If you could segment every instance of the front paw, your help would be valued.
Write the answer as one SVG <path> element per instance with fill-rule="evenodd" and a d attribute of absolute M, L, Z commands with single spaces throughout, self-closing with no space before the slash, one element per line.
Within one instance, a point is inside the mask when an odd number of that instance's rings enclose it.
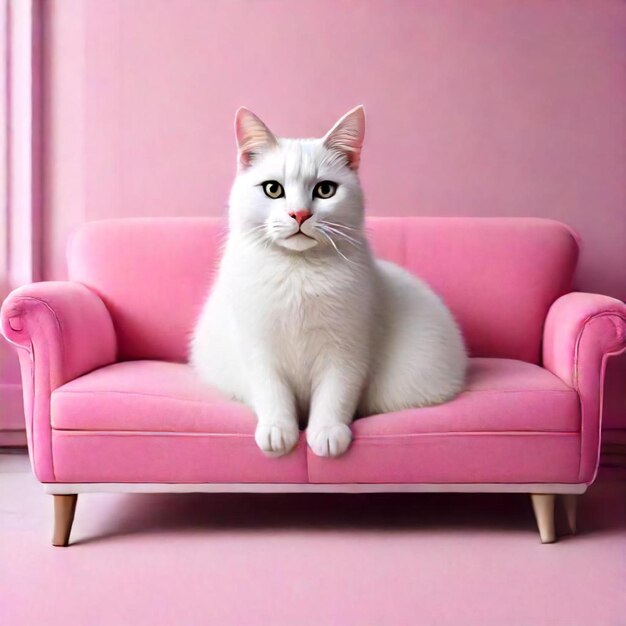
<path fill-rule="evenodd" d="M 296 424 L 258 423 L 255 434 L 255 440 L 258 446 L 267 456 L 276 457 L 286 454 L 292 450 L 298 442 L 299 436 L 299 430 Z"/>
<path fill-rule="evenodd" d="M 307 430 L 307 441 L 309 446 L 317 456 L 328 457 L 334 457 L 339 456 L 347 450 L 352 440 L 352 434 L 349 426 L 342 423 L 338 423 L 319 427 L 309 427 Z"/>

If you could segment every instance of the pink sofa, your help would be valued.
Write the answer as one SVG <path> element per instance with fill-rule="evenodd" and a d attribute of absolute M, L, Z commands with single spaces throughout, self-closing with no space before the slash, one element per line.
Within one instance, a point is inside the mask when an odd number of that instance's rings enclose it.
<path fill-rule="evenodd" d="M 570 527 L 575 526 L 575 498 L 594 480 L 598 464 L 604 371 L 607 357 L 626 350 L 626 305 L 612 297 L 569 292 L 579 250 L 577 236 L 565 225 L 542 219 L 370 218 L 370 238 L 378 255 L 398 263 L 425 278 L 446 301 L 461 323 L 472 356 L 466 392 L 445 405 L 361 418 L 353 424 L 354 440 L 347 454 L 337 459 L 319 458 L 308 450 L 303 436 L 295 451 L 277 460 L 264 456 L 254 443 L 255 417 L 250 409 L 201 384 L 185 361 L 190 333 L 212 279 L 225 229 L 222 222 L 210 219 L 173 218 L 106 221 L 86 224 L 72 238 L 68 251 L 69 281 L 32 284 L 13 291 L 2 307 L 2 333 L 17 346 L 21 362 L 29 451 L 34 474 L 55 497 L 54 545 L 67 545 L 78 493 L 92 491 L 152 492 L 157 491 L 313 491 L 336 492 L 407 491 L 494 491 L 531 493 L 542 541 L 553 542 L 555 496 L 562 496 Z"/>

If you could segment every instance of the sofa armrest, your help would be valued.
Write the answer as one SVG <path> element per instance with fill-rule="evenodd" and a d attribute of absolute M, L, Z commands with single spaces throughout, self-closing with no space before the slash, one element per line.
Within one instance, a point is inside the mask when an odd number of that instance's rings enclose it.
<path fill-rule="evenodd" d="M 27 285 L 12 292 L 3 303 L 0 313 L 1 328 L 5 337 L 18 348 L 22 378 L 27 435 L 32 464 L 37 477 L 44 482 L 55 481 L 51 453 L 50 396 L 54 389 L 87 372 L 115 361 L 117 349 L 115 332 L 109 312 L 101 299 L 84 285 L 71 282 L 44 282 Z"/>
<path fill-rule="evenodd" d="M 581 402 L 581 449 L 580 480 L 589 483 L 595 478 L 599 457 L 604 377 L 607 358 L 626 350 L 626 304 L 616 299 L 604 295 L 581 293 L 569 293 L 554 302 L 547 315 L 544 331 L 543 348 L 543 365 L 578 392 Z"/>

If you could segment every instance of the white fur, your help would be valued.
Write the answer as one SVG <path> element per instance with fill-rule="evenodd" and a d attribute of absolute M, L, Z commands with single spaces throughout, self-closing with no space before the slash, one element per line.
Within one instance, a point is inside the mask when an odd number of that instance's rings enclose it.
<path fill-rule="evenodd" d="M 363 111 L 360 107 L 348 113 L 323 139 L 276 139 L 258 118 L 244 109 L 238 112 L 239 171 L 230 196 L 230 231 L 217 276 L 193 335 L 190 361 L 205 381 L 254 408 L 258 419 L 256 442 L 265 453 L 276 456 L 290 451 L 297 442 L 300 424 L 307 423 L 307 442 L 315 453 L 324 457 L 342 454 L 351 442 L 350 424 L 356 414 L 365 415 L 441 403 L 454 397 L 463 387 L 467 359 L 461 334 L 449 310 L 427 285 L 394 264 L 373 259 L 363 229 L 363 201 L 357 171 L 363 135 Z M 312 199 L 314 184 L 325 179 L 339 184 L 335 196 L 328 199 Z M 269 199 L 258 184 L 268 180 L 280 181 L 285 190 L 285 198 Z M 289 213 L 306 207 L 314 214 L 300 228 Z"/>

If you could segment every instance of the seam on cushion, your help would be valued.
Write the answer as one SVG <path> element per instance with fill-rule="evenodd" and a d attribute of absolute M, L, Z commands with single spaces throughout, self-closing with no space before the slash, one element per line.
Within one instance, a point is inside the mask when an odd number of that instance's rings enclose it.
<path fill-rule="evenodd" d="M 581 395 L 577 391 L 579 407 L 580 423 L 580 439 L 578 449 L 578 477 L 579 481 L 582 467 L 582 449 L 583 445 L 585 424 L 584 415 L 584 404 Z"/>
<path fill-rule="evenodd" d="M 17 299 L 21 301 L 28 300 L 37 302 L 44 305 L 50 312 L 53 316 L 56 322 L 58 328 L 61 334 L 62 339 L 62 329 L 60 321 L 55 311 L 49 304 L 49 303 L 42 299 L 32 296 L 18 296 Z"/>
<path fill-rule="evenodd" d="M 435 435 L 439 434 L 444 435 L 471 434 L 479 435 L 492 434 L 518 433 L 523 434 L 533 433 L 554 434 L 568 433 L 581 434 L 580 430 L 565 431 L 560 429 L 555 429 L 536 430 L 532 429 L 500 430 L 481 430 L 477 429 L 469 431 L 449 430 L 451 431 L 426 431 L 420 432 L 398 433 L 363 434 L 358 436 L 363 438 L 370 437 L 388 437 L 409 435 L 413 436 L 430 435 Z M 359 422 L 358 418 L 355 422 Z"/>
<path fill-rule="evenodd" d="M 35 454 L 35 433 L 34 429 L 36 401 L 35 394 L 36 394 L 35 387 L 35 370 L 36 372 L 35 351 L 31 337 L 30 342 L 31 348 L 30 352 L 31 356 L 31 368 L 30 366 L 32 396 L 31 403 L 30 422 L 31 440 L 32 454 L 33 458 L 31 462 L 34 469 L 36 455 Z M 53 478 L 56 482 L 56 477 L 53 469 Z"/>
<path fill-rule="evenodd" d="M 222 405 L 226 402 L 235 403 L 247 406 L 240 402 L 229 398 L 224 398 L 223 402 L 194 400 L 168 395 L 149 393 L 114 390 L 100 390 L 96 391 L 86 390 L 67 390 L 59 389 L 54 392 L 56 396 L 73 394 L 78 395 L 84 395 L 88 394 L 93 395 L 124 395 L 133 396 L 141 398 L 145 397 L 172 400 L 179 402 L 194 404 L 201 404 L 209 406 L 213 406 Z"/>
<path fill-rule="evenodd" d="M 570 388 L 564 389 L 546 389 L 528 388 L 526 389 L 477 389 L 469 389 L 462 391 L 459 395 L 466 393 L 488 393 L 497 394 L 520 393 L 565 393 L 569 394 L 576 391 Z"/>
<path fill-rule="evenodd" d="M 32 334 L 30 339 L 31 351 L 31 384 L 32 394 L 31 405 L 30 426 L 31 434 L 32 460 L 33 466 L 36 462 L 37 455 L 36 452 L 36 448 L 38 449 L 39 442 L 36 434 L 35 423 L 35 416 L 37 404 L 37 393 L 36 376 L 35 372 L 37 367 L 36 362 L 37 357 L 34 343 L 32 342 Z M 56 481 L 56 475 L 54 470 L 54 466 L 52 452 L 52 437 L 50 437 L 50 458 L 53 480 Z M 51 424 L 49 424 L 51 430 L 52 429 Z M 48 405 L 50 404 L 48 400 Z"/>
<path fill-rule="evenodd" d="M 149 397 L 166 399 L 189 403 L 204 404 L 208 406 L 213 406 L 228 402 L 246 405 L 240 401 L 226 398 L 221 402 L 207 402 L 200 400 L 192 400 L 169 395 L 139 392 L 115 390 L 66 390 L 59 388 L 53 392 L 56 396 L 72 394 L 81 394 L 104 395 L 110 394 L 127 395 L 142 397 Z M 497 394 L 530 393 L 550 393 L 571 394 L 577 391 L 573 389 L 536 389 L 514 390 L 491 390 L 469 389 L 461 392 L 455 399 L 465 394 L 476 393 L 499 395 Z M 432 408 L 439 405 L 433 405 L 425 407 L 410 407 L 406 409 L 400 409 L 396 411 L 391 411 L 388 413 L 396 413 L 402 410 L 417 410 L 421 408 Z M 382 414 L 373 414 L 369 417 Z"/>
<path fill-rule="evenodd" d="M 402 485 L 448 485 L 452 484 L 467 485 L 540 485 L 546 484 L 587 486 L 587 483 L 575 481 L 560 481 L 556 482 L 540 481 L 507 481 L 501 480 L 485 482 L 485 481 L 479 483 L 474 481 L 446 482 L 383 482 L 361 481 L 357 480 L 343 483 L 331 482 L 317 482 L 312 484 L 316 486 L 375 485 L 395 486 Z M 41 485 L 65 485 L 72 484 L 89 485 L 93 484 L 100 485 L 134 485 L 138 484 L 145 485 L 226 485 L 250 484 L 253 485 L 302 484 L 295 481 L 287 483 L 263 483 L 246 481 L 238 482 L 219 483 L 203 481 L 187 481 L 183 482 L 168 480 L 169 481 L 147 482 L 140 482 L 118 481 L 114 482 L 104 481 L 57 482 L 42 481 Z M 474 492 L 477 493 L 490 493 L 488 492 Z"/>
<path fill-rule="evenodd" d="M 35 354 L 34 345 L 32 341 L 32 334 L 29 334 L 28 339 L 29 347 L 23 344 L 11 342 L 17 349 L 23 350 L 29 355 L 30 361 L 30 372 L 32 396 L 30 416 L 25 415 L 25 420 L 29 419 L 30 425 L 30 430 L 31 434 L 30 441 L 30 446 L 32 450 L 32 462 L 34 465 L 35 453 L 34 416 L 35 412 Z M 56 477 L 53 470 L 53 477 L 56 482 Z M 20 363 L 20 373 L 22 369 Z M 22 312 L 19 317 L 23 316 Z M 26 299 L 22 297 L 21 299 Z"/>
<path fill-rule="evenodd" d="M 533 430 L 499 431 L 488 430 L 460 431 L 450 430 L 452 431 L 428 431 L 417 433 L 394 433 L 366 434 L 356 435 L 352 438 L 355 439 L 419 436 L 447 436 L 470 435 L 481 436 L 485 435 L 516 434 L 524 435 L 533 434 L 544 434 L 548 435 L 561 434 L 574 434 L 579 435 L 582 431 L 543 430 L 539 431 Z M 74 428 L 70 427 L 66 428 L 52 425 L 52 430 L 59 432 L 102 433 L 140 433 L 149 434 L 153 433 L 174 434 L 210 434 L 234 436 L 255 436 L 251 434 L 241 433 L 214 433 L 207 431 L 153 430 L 148 430 L 144 431 L 133 429 L 126 430 L 118 428 L 113 430 L 88 428 Z M 306 432 L 302 430 L 299 432 Z"/>
<path fill-rule="evenodd" d="M 586 318 L 580 328 L 576 341 L 574 359 L 574 388 L 579 392 L 578 386 L 579 376 L 579 356 L 580 344 L 584 332 L 588 324 L 597 319 L 614 316 L 626 324 L 626 317 L 616 311 L 606 311 L 604 312 L 591 315 Z M 606 354 L 612 351 L 610 350 L 605 353 Z"/>
<path fill-rule="evenodd" d="M 520 436 L 529 436 L 544 435 L 549 436 L 578 435 L 580 431 L 530 431 L 449 431 L 451 432 L 442 431 L 418 433 L 408 433 L 363 435 L 355 436 L 354 440 L 361 439 L 363 440 L 370 439 L 405 438 L 429 437 L 438 436 L 448 437 L 467 436 Z"/>
<path fill-rule="evenodd" d="M 34 427 L 35 423 L 36 399 L 37 391 L 35 382 L 36 360 L 35 347 L 31 336 L 30 341 L 31 345 L 32 363 L 32 393 L 33 397 L 32 401 L 31 422 L 31 438 L 33 455 L 33 459 L 36 459 L 35 449 L 36 431 Z M 59 334 L 59 339 L 61 342 L 61 372 L 64 379 L 65 363 L 65 359 L 63 333 L 59 318 L 53 308 L 44 300 L 31 296 L 20 296 L 16 299 L 23 301 L 27 300 L 37 302 L 44 305 L 52 315 L 55 321 Z M 50 378 L 51 374 L 50 369 L 50 345 L 46 336 L 45 340 L 48 346 L 48 399 L 47 404 L 50 410 L 50 400 L 52 393 L 50 389 Z M 52 437 L 50 437 L 49 447 L 50 449 L 50 465 L 53 477 L 56 482 L 56 475 L 54 465 L 54 457 L 53 452 Z M 49 409 L 49 415 L 48 426 L 52 432 L 51 417 L 51 412 Z"/>
<path fill-rule="evenodd" d="M 476 393 L 491 394 L 499 395 L 497 394 L 530 393 L 561 393 L 570 394 L 576 390 L 570 388 L 566 389 L 536 389 L 530 388 L 528 389 L 466 389 L 461 392 L 451 400 L 447 401 L 450 402 L 464 394 Z M 431 405 L 431 407 L 437 406 L 442 406 L 442 404 L 437 405 Z M 421 407 L 413 407 L 417 409 Z M 422 407 L 425 408 L 431 408 L 429 407 Z"/>
<path fill-rule="evenodd" d="M 352 443 L 360 441 L 365 445 L 372 444 L 378 446 L 413 446 L 417 440 L 416 437 L 404 436 L 396 439 L 387 438 L 355 438 Z M 500 439 L 519 439 L 521 434 L 505 433 L 495 433 L 488 436 L 492 437 L 496 437 Z M 534 439 L 543 437 L 554 433 L 524 433 L 527 435 L 532 435 Z M 572 437 L 578 435 L 578 433 L 560 433 L 559 436 L 563 439 L 567 438 L 571 440 Z M 472 435 L 472 433 L 462 433 L 466 436 Z M 576 465 L 574 461 L 574 467 Z"/>
<path fill-rule="evenodd" d="M 144 394 L 132 392 L 114 391 L 100 391 L 96 392 L 86 391 L 69 391 L 56 391 L 52 393 L 57 397 L 64 394 L 84 395 L 89 394 L 94 396 L 98 395 L 100 396 L 109 394 L 125 396 L 132 396 L 140 398 L 156 398 L 178 403 L 183 403 L 189 405 L 197 405 L 208 408 L 222 407 L 224 402 L 207 402 L 200 400 L 190 400 L 156 394 Z M 547 390 L 540 393 L 548 393 L 571 394 L 576 393 L 575 390 L 569 389 L 567 390 Z M 394 411 L 387 414 L 375 414 L 356 418 L 355 421 L 396 413 L 399 411 Z M 253 411 L 247 405 L 235 400 L 226 400 L 226 402 L 239 405 L 250 411 Z M 502 392 L 494 391 L 485 391 L 476 390 L 463 393 L 476 393 L 497 394 Z M 51 413 L 51 423 L 52 427 L 58 430 L 83 430 L 75 428 L 60 428 L 55 426 L 53 422 L 53 417 Z M 521 432 L 561 432 L 548 430 L 544 431 L 531 431 L 518 431 Z M 506 391 L 505 393 L 527 393 L 523 391 Z M 455 431 L 433 431 L 436 432 L 457 432 Z M 179 432 L 177 431 L 156 431 L 159 432 Z M 470 432 L 490 432 L 488 431 L 467 431 Z M 420 410 L 419 408 L 407 409 L 408 410 Z M 506 432 L 504 431 L 493 431 L 496 432 Z M 433 407 L 423 407 L 426 408 L 435 408 Z M 122 431 L 125 432 L 133 432 L 131 431 Z"/>
<path fill-rule="evenodd" d="M 44 305 L 52 315 L 56 323 L 57 328 L 59 332 L 59 337 L 61 345 L 61 368 L 62 378 L 65 379 L 65 367 L 66 363 L 65 352 L 65 345 L 63 328 L 59 318 L 57 315 L 55 310 L 44 300 L 31 296 L 19 296 L 18 300 L 28 300 L 37 302 Z"/>
<path fill-rule="evenodd" d="M 598 397 L 598 443 L 596 451 L 596 460 L 595 469 L 592 478 L 585 484 L 589 485 L 594 482 L 597 475 L 601 450 L 602 420 L 603 416 L 604 388 L 604 381 L 606 369 L 606 365 L 609 358 L 614 356 L 618 356 L 626 352 L 626 345 L 620 349 L 615 351 L 605 353 L 602 358 L 600 373 L 600 387 Z M 579 450 L 579 465 L 578 480 L 581 480 L 582 466 L 582 457 L 583 459 L 582 449 L 584 438 L 584 430 L 583 405 L 582 398 L 579 393 L 581 409 L 581 436 Z"/>
<path fill-rule="evenodd" d="M 354 440 L 398 439 L 426 437 L 488 436 L 566 436 L 579 435 L 579 431 L 455 431 L 447 432 L 408 433 L 367 435 L 354 436 Z M 181 431 L 157 431 L 113 430 L 104 431 L 52 428 L 54 432 L 69 434 L 83 435 L 87 433 L 91 435 L 98 435 L 143 436 L 147 435 L 154 436 L 199 436 L 222 437 L 254 438 L 254 434 L 242 433 L 212 433 Z"/>
<path fill-rule="evenodd" d="M 52 428 L 53 432 L 69 435 L 84 436 L 86 435 L 93 436 L 180 436 L 205 437 L 228 438 L 246 438 L 253 439 L 255 434 L 241 433 L 224 433 L 177 431 L 144 431 L 130 430 L 126 431 L 122 430 L 104 430 L 100 431 L 85 429 L 86 430 L 76 429 L 68 429 Z"/>
<path fill-rule="evenodd" d="M 145 394 L 132 392 L 118 391 L 99 391 L 95 392 L 78 390 L 76 391 L 71 390 L 65 391 L 59 390 L 52 393 L 57 397 L 67 394 L 84 395 L 88 394 L 101 396 L 109 394 L 134 396 L 140 398 L 156 398 L 189 405 L 199 405 L 207 408 L 222 407 L 224 402 L 207 402 L 200 400 L 190 400 L 156 394 Z M 506 392 L 474 390 L 462 393 L 484 393 L 488 394 L 509 393 L 527 393 L 523 391 L 504 391 Z M 53 422 L 53 417 L 51 414 L 51 426 L 57 430 L 70 431 L 90 430 L 91 429 L 69 428 L 56 427 Z M 577 393 L 572 389 L 565 390 L 549 390 L 543 391 L 540 393 L 552 393 L 569 394 Z M 399 411 L 394 411 L 387 414 L 374 414 L 366 416 L 361 416 L 355 419 L 355 422 L 364 419 L 397 413 Z M 253 411 L 247 405 L 235 400 L 225 400 L 228 402 L 239 405 L 250 411 Z M 529 430 L 517 432 L 562 432 L 549 430 L 541 431 L 537 431 Z M 479 433 L 492 432 L 507 432 L 505 431 L 466 431 Z M 459 431 L 434 431 L 432 432 L 453 433 Z M 181 432 L 179 431 L 154 431 L 157 432 Z M 408 409 L 409 410 L 421 410 L 418 408 Z M 123 432 L 133 432 L 132 430 L 128 430 Z M 107 431 L 94 431 L 97 432 L 109 432 Z M 435 408 L 433 407 L 423 407 L 426 408 Z"/>

